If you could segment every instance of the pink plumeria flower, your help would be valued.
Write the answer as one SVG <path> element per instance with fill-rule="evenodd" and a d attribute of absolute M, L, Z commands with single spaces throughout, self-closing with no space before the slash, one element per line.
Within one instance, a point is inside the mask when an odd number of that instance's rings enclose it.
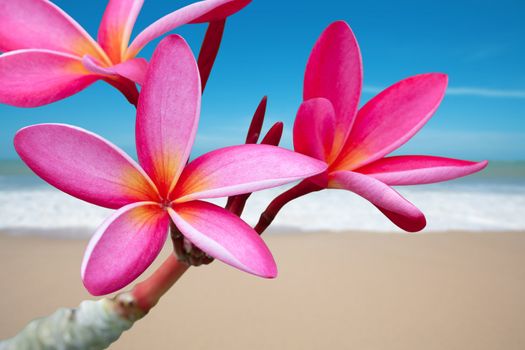
<path fill-rule="evenodd" d="M 323 176 L 313 179 L 319 186 L 352 191 L 370 201 L 394 223 L 406 231 L 418 231 L 424 228 L 426 221 L 422 212 L 404 198 L 390 186 L 424 184 L 449 180 L 468 175 L 481 170 L 487 165 L 487 161 L 475 162 L 440 157 L 415 155 L 384 157 L 405 143 L 425 124 L 436 110 L 444 96 L 447 84 L 447 75 L 434 73 L 418 75 L 401 81 L 383 91 L 358 110 L 358 106 L 362 87 L 362 62 L 358 44 L 349 26 L 343 21 L 332 23 L 320 36 L 307 63 L 304 85 L 304 100 L 298 112 L 294 127 L 294 145 L 296 151 L 322 160 L 329 164 L 329 168 Z"/>
<path fill-rule="evenodd" d="M 147 64 L 146 60 L 135 56 L 151 41 L 184 24 L 210 22 L 221 20 L 245 7 L 252 0 L 207 0 L 194 3 L 164 16 L 146 28 L 129 44 L 133 27 L 143 4 L 143 0 L 110 0 L 108 4 L 98 31 L 98 41 L 94 40 L 77 22 L 50 1 L 44 0 L 0 0 L 0 52 L 4 53 L 0 58 L 0 103 L 23 107 L 33 107 L 48 104 L 68 97 L 82 90 L 98 80 L 104 80 L 117 88 L 133 103 L 139 94 L 134 83 L 143 83 Z"/>
<path fill-rule="evenodd" d="M 262 145 L 243 145 L 224 148 L 203 155 L 186 165 L 195 136 L 200 112 L 201 90 L 198 68 L 190 48 L 180 36 L 169 36 L 160 43 L 153 55 L 138 103 L 136 130 L 137 153 L 140 165 L 115 146 L 99 136 L 76 127 L 58 124 L 43 124 L 26 127 L 16 134 L 14 144 L 19 155 L 34 172 L 49 183 L 68 194 L 97 205 L 118 210 L 97 229 L 88 246 L 82 264 L 82 279 L 87 289 L 94 295 L 106 294 L 122 288 L 138 277 L 152 262 L 159 253 L 166 240 L 170 218 L 186 238 L 209 255 L 246 272 L 269 278 L 276 276 L 276 266 L 271 254 L 257 233 L 239 218 L 222 208 L 200 200 L 246 193 L 281 185 L 325 171 L 327 165 L 318 160 L 274 146 Z"/>

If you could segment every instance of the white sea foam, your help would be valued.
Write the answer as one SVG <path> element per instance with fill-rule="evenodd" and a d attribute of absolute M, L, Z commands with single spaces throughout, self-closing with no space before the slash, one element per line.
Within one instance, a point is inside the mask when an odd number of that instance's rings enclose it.
<path fill-rule="evenodd" d="M 525 186 L 495 186 L 489 187 L 466 184 L 452 186 L 434 185 L 430 186 L 397 188 L 397 190 L 425 213 L 427 220 L 427 231 L 465 230 L 472 231 L 501 230 L 525 230 Z M 334 190 L 328 190 L 308 195 L 288 204 L 274 222 L 274 226 L 281 227 L 298 228 L 302 230 L 332 230 L 337 231 L 352 230 L 375 231 L 400 231 L 373 206 L 364 199 L 348 191 Z M 251 223 L 255 223 L 261 210 L 273 196 L 268 193 L 259 193 L 254 195 L 251 208 L 246 213 L 245 219 Z"/>
<path fill-rule="evenodd" d="M 465 230 L 474 231 L 499 230 L 525 230 L 525 184 L 453 183 L 448 185 L 435 185 L 398 188 L 399 192 L 416 205 L 427 215 L 427 231 Z M 65 194 L 45 184 L 29 186 L 0 186 L 0 230 L 16 234 L 36 234 L 75 238 L 79 237 L 88 237 L 112 211 L 89 204 Z M 350 192 L 337 190 L 327 190 L 306 196 L 288 204 L 281 212 L 272 226 L 272 230 L 327 230 L 400 231 L 375 208 L 365 200 Z M 252 225 L 256 223 L 261 212 L 276 195 L 283 191 L 283 187 L 256 193 L 250 198 L 243 218 Z M 223 204 L 224 200 L 213 200 L 214 203 Z"/>

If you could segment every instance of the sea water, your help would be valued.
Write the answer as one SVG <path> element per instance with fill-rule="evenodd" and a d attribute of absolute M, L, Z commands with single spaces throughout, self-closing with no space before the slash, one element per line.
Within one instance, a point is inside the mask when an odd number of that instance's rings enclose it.
<path fill-rule="evenodd" d="M 401 187 L 395 189 L 424 212 L 427 219 L 427 231 L 465 230 L 470 231 L 511 231 L 525 230 L 525 162 L 492 162 L 484 172 L 465 178 L 438 184 Z M 74 238 L 88 238 L 113 211 L 87 203 L 61 192 L 38 178 L 19 161 L 0 161 L 0 232 Z M 336 190 L 326 190 L 308 195 L 288 204 L 281 212 L 270 228 L 274 231 L 309 231 L 320 230 L 343 231 L 353 230 L 366 231 L 400 231 L 372 205 L 362 198 L 348 191 Z M 254 193 L 248 202 L 243 218 L 252 225 L 256 223 L 260 214 L 272 199 L 289 186 Z M 211 202 L 224 205 L 225 199 L 218 199 Z"/>

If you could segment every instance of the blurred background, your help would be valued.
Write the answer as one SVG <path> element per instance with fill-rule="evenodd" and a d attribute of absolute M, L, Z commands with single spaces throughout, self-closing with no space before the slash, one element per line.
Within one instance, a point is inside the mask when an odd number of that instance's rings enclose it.
<path fill-rule="evenodd" d="M 323 29 L 334 20 L 345 20 L 352 26 L 360 45 L 364 63 L 363 104 L 384 88 L 408 76 L 429 72 L 443 72 L 449 74 L 449 85 L 446 97 L 435 115 L 419 133 L 396 153 L 401 154 L 427 154 L 474 160 L 491 160 L 488 169 L 477 175 L 451 183 L 401 189 L 402 193 L 427 213 L 430 230 L 464 229 L 473 230 L 525 228 L 525 122 L 525 67 L 522 62 L 525 52 L 525 26 L 522 21 L 525 5 L 523 1 L 397 1 L 354 2 L 327 0 L 321 3 L 312 1 L 256 1 L 228 20 L 222 46 L 204 96 L 200 126 L 192 157 L 213 149 L 243 142 L 252 114 L 262 96 L 269 96 L 266 128 L 280 120 L 285 122 L 284 147 L 292 147 L 291 130 L 296 111 L 301 101 L 304 69 L 310 50 Z M 91 229 L 106 213 L 68 197 L 41 183 L 18 160 L 12 144 L 13 134 L 21 127 L 42 122 L 70 123 L 96 132 L 134 155 L 134 108 L 113 88 L 103 82 L 98 82 L 82 92 L 58 103 L 34 109 L 23 109 L 0 105 L 0 186 L 4 200 L 0 205 L 0 229 L 83 226 Z M 327 192 L 319 194 L 319 200 L 309 200 L 287 207 L 289 214 L 278 219 L 276 226 L 304 229 L 332 229 L 397 230 L 373 208 L 349 193 Z M 95 36 L 106 4 L 102 1 L 86 3 L 59 0 L 55 3 L 60 6 Z M 132 37 L 158 18 L 191 1 L 145 1 Z M 176 31 L 187 39 L 197 55 L 207 25 L 187 25 Z M 253 222 L 267 202 L 277 194 L 278 190 L 258 195 L 245 216 L 248 221 Z M 53 208 L 35 208 L 37 201 L 24 199 L 24 206 L 14 206 L 6 203 L 21 203 L 21 190 L 37 190 L 41 192 L 32 192 L 27 196 L 39 195 L 54 203 Z M 42 223 L 28 222 L 27 206 L 45 215 Z M 141 54 L 148 59 L 158 41 L 150 43 Z M 314 218 L 308 228 L 301 224 L 301 217 Z M 68 213 L 58 220 L 52 216 L 56 211 Z M 335 204 L 327 206 L 315 205 L 327 201 Z"/>

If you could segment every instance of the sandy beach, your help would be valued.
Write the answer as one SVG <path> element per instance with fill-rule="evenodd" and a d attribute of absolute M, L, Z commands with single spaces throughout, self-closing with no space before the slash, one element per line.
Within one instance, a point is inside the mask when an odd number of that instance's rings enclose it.
<path fill-rule="evenodd" d="M 344 233 L 272 234 L 265 238 L 278 263 L 280 274 L 276 280 L 263 280 L 237 271 L 219 262 L 207 267 L 190 269 L 153 311 L 126 333 L 111 349 L 414 349 L 525 349 L 525 232 L 476 233 L 449 232 L 412 234 Z M 1 299 L 0 338 L 12 336 L 32 318 L 46 315 L 63 306 L 73 307 L 90 296 L 84 291 L 79 274 L 80 264 L 86 241 L 17 237 L 0 234 L 0 263 Z"/>

